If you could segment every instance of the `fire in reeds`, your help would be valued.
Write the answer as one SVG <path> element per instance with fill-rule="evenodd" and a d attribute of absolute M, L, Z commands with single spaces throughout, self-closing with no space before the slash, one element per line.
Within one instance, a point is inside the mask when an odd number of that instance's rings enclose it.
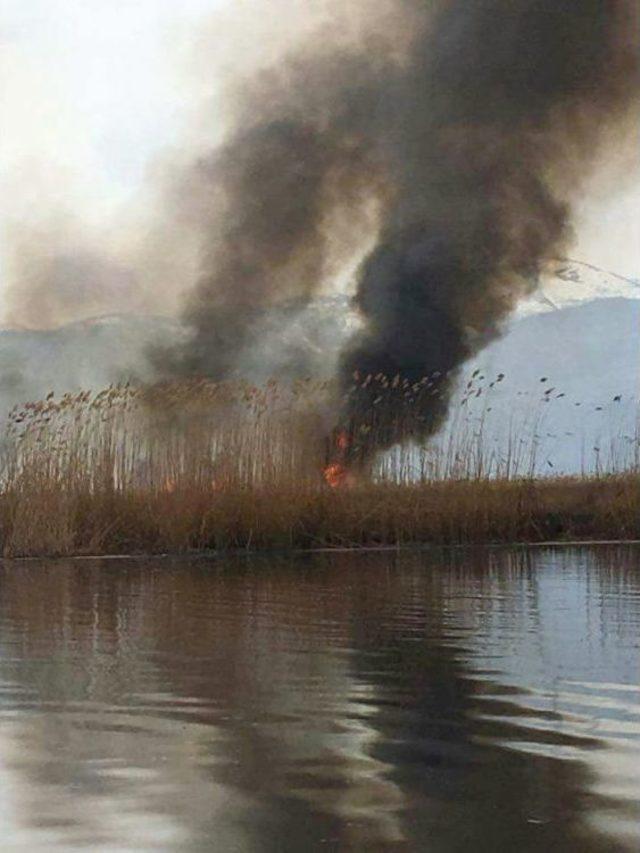
<path fill-rule="evenodd" d="M 409 433 L 417 444 L 431 440 L 444 423 L 461 366 L 501 334 L 514 307 L 531 293 L 553 257 L 564 256 L 573 234 L 572 210 L 598 159 L 614 141 L 622 153 L 636 128 L 640 64 L 637 5 L 633 0 L 453 0 L 446 2 L 390 0 L 389 4 L 347 3 L 344 25 L 301 40 L 271 68 L 230 88 L 228 135 L 221 146 L 198 155 L 178 176 L 171 196 L 186 200 L 198 244 L 203 236 L 201 272 L 185 299 L 183 317 L 190 334 L 175 347 L 153 353 L 158 376 L 185 378 L 200 374 L 223 382 L 243 371 L 246 358 L 260 352 L 269 318 L 284 332 L 282 305 L 293 304 L 299 315 L 365 250 L 355 274 L 353 305 L 360 322 L 346 342 L 336 344 L 341 405 L 332 424 L 350 426 L 349 470 L 398 444 Z M 294 346 L 282 356 L 281 375 L 298 376 L 318 362 L 307 348 Z M 411 389 L 427 375 L 437 377 L 431 390 L 410 401 Z M 354 371 L 365 378 L 351 394 Z"/>
<path fill-rule="evenodd" d="M 446 393 L 453 377 L 438 371 L 413 381 L 400 375 L 388 376 L 382 372 L 366 375 L 354 370 L 351 383 L 341 405 L 352 413 L 345 426 L 335 427 L 328 439 L 327 463 L 324 472 L 325 480 L 333 487 L 365 479 L 375 466 L 378 456 L 396 444 L 401 444 L 418 435 L 429 435 L 436 431 L 447 411 Z"/>
<path fill-rule="evenodd" d="M 349 452 L 352 446 L 352 440 L 347 429 L 336 429 L 329 440 L 329 446 L 328 461 L 323 470 L 324 479 L 328 486 L 334 489 L 354 484 L 355 475 L 349 464 Z"/>
<path fill-rule="evenodd" d="M 334 462 L 325 467 L 323 473 L 327 485 L 334 489 L 342 486 L 346 483 L 348 475 L 348 469 L 340 463 Z"/>
<path fill-rule="evenodd" d="M 243 383 L 190 383 L 147 390 L 119 385 L 94 394 L 84 392 L 27 404 L 14 411 L 8 421 L 0 455 L 0 545 L 6 554 L 57 554 L 138 549 L 167 550 L 220 547 L 248 547 L 414 541 L 510 540 L 544 536 L 629 536 L 637 532 L 640 460 L 640 431 L 630 423 L 621 431 L 621 393 L 595 407 L 594 417 L 601 433 L 607 412 L 615 417 L 611 448 L 598 440 L 583 468 L 591 475 L 572 479 L 560 477 L 556 458 L 548 458 L 545 435 L 557 445 L 549 420 L 555 406 L 583 421 L 584 408 L 561 391 L 541 396 L 537 380 L 521 421 L 514 419 L 496 444 L 487 415 L 505 390 L 504 373 L 488 376 L 477 370 L 461 388 L 462 399 L 445 433 L 424 445 L 415 444 L 411 418 L 421 413 L 423 399 L 439 388 L 437 380 L 411 383 L 399 377 L 363 376 L 358 380 L 373 396 L 365 418 L 342 425 L 324 439 L 332 395 L 322 382 L 256 387 Z M 371 453 L 392 411 L 397 443 L 387 455 Z M 387 392 L 406 402 L 393 408 L 374 403 Z M 348 496 L 349 513 L 338 498 L 354 485 Z M 171 414 L 158 425 L 160 412 Z"/>

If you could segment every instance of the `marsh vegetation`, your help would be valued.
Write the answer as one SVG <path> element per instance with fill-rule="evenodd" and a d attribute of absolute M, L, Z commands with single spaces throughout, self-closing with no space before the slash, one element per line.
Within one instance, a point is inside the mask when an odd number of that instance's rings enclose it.
<path fill-rule="evenodd" d="M 545 425 L 551 401 L 565 396 L 542 377 L 540 397 L 520 418 L 509 418 L 499 436 L 486 435 L 493 394 L 504 374 L 487 379 L 475 371 L 443 432 L 423 447 L 403 439 L 365 468 L 332 484 L 324 474 L 331 463 L 331 414 L 336 391 L 330 382 L 307 379 L 286 384 L 271 381 L 260 387 L 240 381 L 215 383 L 203 380 L 139 387 L 128 384 L 31 402 L 11 412 L 2 444 L 0 536 L 4 556 L 164 552 L 228 549 L 394 546 L 415 543 L 446 544 L 564 539 L 640 539 L 640 464 L 638 434 L 614 434 L 586 452 L 582 476 L 558 476 L 545 450 Z M 410 412 L 412 398 L 429 392 L 429 380 L 409 386 L 398 377 L 355 377 L 354 383 L 379 383 L 381 393 L 405 389 L 406 401 L 398 417 Z M 376 430 L 375 418 L 368 417 L 366 431 Z"/>

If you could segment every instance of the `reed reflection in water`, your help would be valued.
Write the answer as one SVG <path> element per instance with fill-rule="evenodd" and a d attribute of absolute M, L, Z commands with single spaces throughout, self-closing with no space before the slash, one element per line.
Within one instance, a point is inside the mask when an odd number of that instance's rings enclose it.
<path fill-rule="evenodd" d="M 640 552 L 630 547 L 488 552 L 335 554 L 169 561 L 67 561 L 4 564 L 0 574 L 0 830 L 4 850 L 298 851 L 303 850 L 638 850 L 640 838 Z"/>

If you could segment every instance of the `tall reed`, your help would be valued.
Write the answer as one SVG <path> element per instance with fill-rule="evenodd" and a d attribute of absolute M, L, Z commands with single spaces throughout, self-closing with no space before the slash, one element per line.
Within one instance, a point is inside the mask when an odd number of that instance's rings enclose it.
<path fill-rule="evenodd" d="M 497 435 L 490 435 L 491 413 L 503 373 L 490 380 L 474 372 L 444 431 L 425 446 L 416 446 L 408 427 L 398 424 L 399 442 L 375 462 L 369 474 L 345 488 L 331 489 L 323 478 L 336 391 L 330 382 L 308 379 L 285 384 L 273 380 L 260 387 L 241 381 L 217 383 L 203 380 L 138 387 L 127 384 L 28 403 L 10 413 L 0 448 L 0 540 L 5 556 L 140 551 L 178 551 L 231 547 L 304 547 L 422 542 L 450 543 L 576 536 L 626 537 L 639 535 L 639 432 L 620 432 L 598 442 L 584 478 L 559 478 L 549 457 L 548 404 L 511 413 Z M 418 407 L 430 386 L 428 380 L 406 387 L 407 398 Z M 403 380 L 378 376 L 358 379 L 384 387 Z"/>

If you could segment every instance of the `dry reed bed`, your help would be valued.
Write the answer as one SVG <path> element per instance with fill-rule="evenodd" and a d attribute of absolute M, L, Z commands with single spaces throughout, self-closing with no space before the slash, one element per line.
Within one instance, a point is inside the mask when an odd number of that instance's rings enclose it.
<path fill-rule="evenodd" d="M 12 413 L 3 441 L 0 477 L 0 545 L 5 556 L 175 552 L 236 548 L 302 548 L 423 543 L 451 544 L 559 539 L 640 538 L 640 479 L 633 457 L 625 456 L 625 465 L 584 478 L 536 478 L 536 438 L 509 435 L 500 450 L 487 451 L 482 441 L 482 418 L 459 420 L 440 441 L 425 449 L 405 445 L 385 457 L 370 477 L 347 488 L 331 489 L 322 481 L 333 389 L 328 383 L 307 380 L 286 385 L 270 382 L 261 388 L 240 382 L 215 383 L 202 381 L 137 388 L 125 385 L 28 404 Z M 531 429 L 538 429 L 538 419 L 532 418 Z"/>

